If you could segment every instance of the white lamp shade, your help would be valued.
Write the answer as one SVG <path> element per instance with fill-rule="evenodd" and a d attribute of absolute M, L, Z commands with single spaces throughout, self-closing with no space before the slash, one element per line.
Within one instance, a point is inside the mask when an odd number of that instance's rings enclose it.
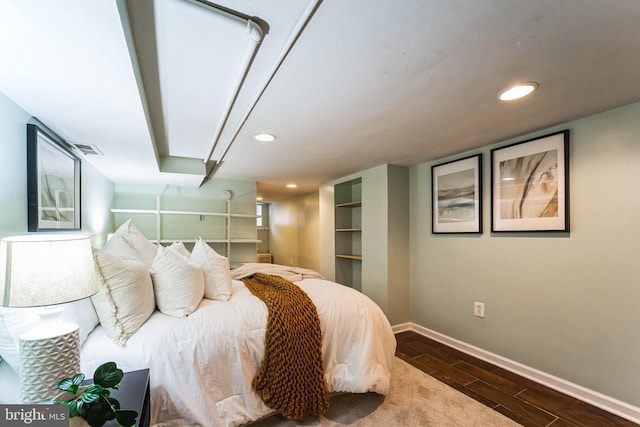
<path fill-rule="evenodd" d="M 13 307 L 25 307 L 54 305 L 86 298 L 96 293 L 98 289 L 92 251 L 89 236 L 83 235 L 55 234 L 30 234 L 30 235 L 2 238 L 0 242 L 0 302 L 2 306 Z"/>

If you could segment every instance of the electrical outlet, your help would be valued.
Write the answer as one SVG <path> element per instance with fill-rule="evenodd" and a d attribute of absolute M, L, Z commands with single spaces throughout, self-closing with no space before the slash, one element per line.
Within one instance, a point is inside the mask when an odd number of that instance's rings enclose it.
<path fill-rule="evenodd" d="M 475 301 L 477 302 L 474 302 L 474 315 L 478 317 L 484 318 L 485 316 L 485 308 L 484 303 Z"/>

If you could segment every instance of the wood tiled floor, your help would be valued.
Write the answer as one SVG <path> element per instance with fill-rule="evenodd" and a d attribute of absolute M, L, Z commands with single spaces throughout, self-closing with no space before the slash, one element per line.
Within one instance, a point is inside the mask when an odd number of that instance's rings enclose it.
<path fill-rule="evenodd" d="M 414 332 L 403 332 L 395 335 L 398 343 L 396 352 L 397 356 L 430 375 L 526 427 L 563 427 L 567 426 L 582 427 L 618 427 L 639 426 L 634 423 L 512 373 L 496 366 L 451 348 Z"/>

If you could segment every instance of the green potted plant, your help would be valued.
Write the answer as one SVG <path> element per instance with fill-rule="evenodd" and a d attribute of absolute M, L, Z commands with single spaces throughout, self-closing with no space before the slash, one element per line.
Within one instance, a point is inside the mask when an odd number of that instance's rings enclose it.
<path fill-rule="evenodd" d="M 120 409 L 120 404 L 117 399 L 110 396 L 110 389 L 117 389 L 125 373 L 113 362 L 106 362 L 97 368 L 93 377 L 93 384 L 81 385 L 85 378 L 83 373 L 76 374 L 72 377 L 61 380 L 58 384 L 58 388 L 63 391 L 56 399 L 60 403 L 70 405 L 70 418 L 79 417 L 83 419 L 92 427 L 100 427 L 110 420 L 116 419 L 121 426 L 129 427 L 134 425 L 138 414 L 136 411 Z"/>

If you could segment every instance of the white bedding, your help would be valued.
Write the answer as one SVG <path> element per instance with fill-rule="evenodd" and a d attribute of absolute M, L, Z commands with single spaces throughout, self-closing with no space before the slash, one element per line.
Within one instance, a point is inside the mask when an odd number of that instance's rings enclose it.
<path fill-rule="evenodd" d="M 266 306 L 246 288 L 241 281 L 234 280 L 232 297 L 225 302 L 203 299 L 196 311 L 186 318 L 179 319 L 167 316 L 157 311 L 148 320 L 122 347 L 112 341 L 99 325 L 89 336 L 83 347 L 81 355 L 82 369 L 89 377 L 102 362 L 113 360 L 125 371 L 150 367 L 151 404 L 151 424 L 158 426 L 236 426 L 258 419 L 272 412 L 251 389 L 251 382 L 259 367 L 263 352 L 267 312 Z M 329 392 L 376 392 L 385 395 L 389 386 L 391 365 L 397 343 L 388 321 L 378 306 L 363 294 L 345 286 L 318 278 L 310 278 L 296 283 L 310 296 L 317 308 L 322 327 L 325 377 Z"/>

